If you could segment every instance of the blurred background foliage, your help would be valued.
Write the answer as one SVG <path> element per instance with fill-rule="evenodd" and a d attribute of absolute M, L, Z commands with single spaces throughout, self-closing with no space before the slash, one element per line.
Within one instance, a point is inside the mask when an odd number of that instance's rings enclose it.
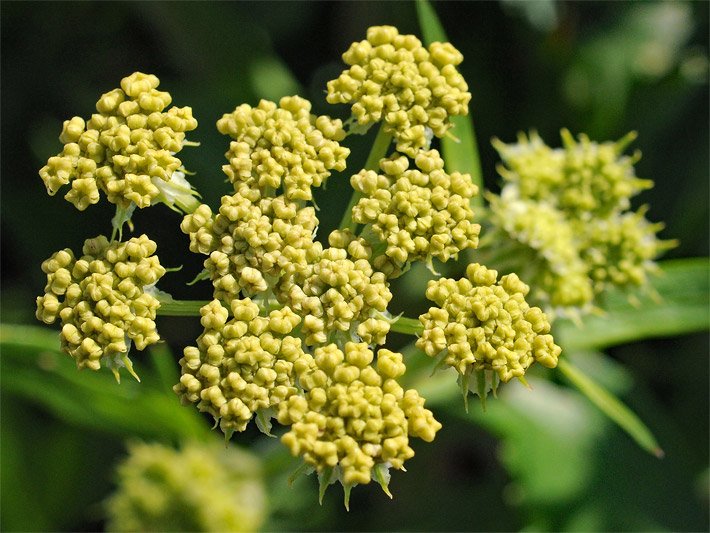
<path fill-rule="evenodd" d="M 315 478 L 301 478 L 290 488 L 286 479 L 297 465 L 276 442 L 251 430 L 232 440 L 264 456 L 271 508 L 265 530 L 708 530 L 708 338 L 706 333 L 604 344 L 605 354 L 581 345 L 570 355 L 578 366 L 624 400 L 649 424 L 667 454 L 661 461 L 645 453 L 553 371 L 532 376 L 533 393 L 513 383 L 483 413 L 476 403 L 467 415 L 450 379 L 425 380 L 424 390 L 444 426 L 433 445 L 418 443 L 407 473 L 394 473 L 391 501 L 375 487 L 354 489 L 349 514 L 342 509 L 339 491 L 332 488 L 319 508 Z M 191 105 L 201 127 L 189 138 L 202 144 L 181 154 L 206 202 L 214 206 L 227 189 L 220 169 L 228 143 L 213 127 L 217 119 L 240 103 L 297 93 L 312 100 L 316 112 L 344 116 L 345 109 L 326 105 L 323 85 L 341 71 L 340 54 L 372 24 L 395 24 L 402 32 L 420 34 L 413 2 L 96 2 L 64 3 L 4 2 L 0 8 L 2 29 L 2 212 L 2 323 L 34 325 L 34 301 L 45 283 L 39 264 L 60 247 L 79 248 L 85 238 L 109 231 L 112 211 L 105 203 L 81 213 L 59 198 L 48 198 L 36 171 L 57 151 L 62 121 L 74 115 L 89 116 L 98 97 L 136 69 L 157 74 L 177 105 Z M 461 70 L 473 93 L 472 107 L 486 186 L 497 190 L 496 156 L 488 140 L 495 136 L 510 143 L 518 131 L 533 128 L 553 147 L 563 126 L 601 141 L 618 139 L 631 129 L 640 133 L 634 146 L 644 152 L 636 173 L 657 183 L 636 200 L 650 204 L 649 219 L 667 223 L 661 237 L 681 240 L 668 258 L 708 257 L 708 2 L 570 2 L 505 0 L 498 2 L 434 2 L 451 42 L 465 54 Z M 101 530 L 105 516 L 102 504 L 112 488 L 115 465 L 125 453 L 126 438 L 175 443 L 187 439 L 220 439 L 194 409 L 181 408 L 169 388 L 176 381 L 178 353 L 201 332 L 197 318 L 160 318 L 159 329 L 170 344 L 134 358 L 144 383 L 115 384 L 110 373 L 77 372 L 69 358 L 59 353 L 57 333 L 48 327 L 2 327 L 0 530 Z M 162 264 L 183 267 L 183 274 L 166 276 L 160 287 L 181 299 L 205 299 L 204 285 L 184 286 L 200 269 L 202 259 L 188 253 L 188 239 L 178 231 L 179 216 L 160 207 L 135 214 L 134 223 L 158 242 Z M 348 198 L 341 187 L 348 176 L 335 176 L 319 197 L 322 236 L 336 225 Z M 423 308 L 424 272 L 413 268 L 393 305 L 413 316 Z M 364 162 L 370 138 L 352 140 L 351 170 Z M 707 325 L 707 276 L 693 311 Z M 603 322 L 589 326 L 591 332 L 605 330 Z"/>

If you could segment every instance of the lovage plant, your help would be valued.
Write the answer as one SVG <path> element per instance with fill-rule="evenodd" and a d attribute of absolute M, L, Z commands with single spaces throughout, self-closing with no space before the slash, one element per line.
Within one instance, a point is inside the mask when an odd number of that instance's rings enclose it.
<path fill-rule="evenodd" d="M 346 121 L 312 113 L 311 103 L 298 95 L 240 105 L 217 121 L 218 131 L 227 137 L 226 163 L 221 167 L 229 182 L 218 206 L 204 204 L 179 157 L 197 123 L 190 107 L 175 107 L 156 76 L 137 72 L 121 80 L 120 87 L 101 96 L 91 117 L 66 120 L 60 139 L 65 147 L 39 171 L 49 194 L 60 193 L 80 211 L 104 200 L 116 205 L 111 234 L 88 238 L 79 254 L 64 248 L 42 263 L 47 279 L 45 294 L 37 299 L 37 318 L 49 324 L 59 321 L 62 348 L 82 368 L 111 370 L 119 380 L 123 368 L 137 379 L 130 356 L 162 339 L 154 324 L 157 314 L 195 315 L 205 330 L 180 358 L 181 376 L 173 389 L 182 404 L 211 415 L 228 440 L 254 423 L 267 435 L 277 434 L 293 456 L 303 458 L 303 472 L 317 472 L 322 492 L 335 480 L 343 484 L 347 502 L 352 486 L 377 481 L 388 495 L 391 469 L 402 470 L 414 454 L 412 438 L 433 442 L 441 426 L 416 387 L 408 388 L 401 381 L 408 367 L 404 355 L 389 345 L 391 331 L 413 336 L 414 349 L 433 359 L 430 366 L 455 376 L 465 399 L 473 392 L 482 398 L 514 378 L 524 383 L 532 365 L 562 369 L 589 393 L 589 383 L 568 363 L 553 336 L 555 319 L 569 316 L 582 324 L 611 287 L 644 287 L 657 269 L 653 259 L 674 243 L 656 238 L 661 226 L 645 220 L 645 209 L 630 211 L 630 198 L 652 184 L 635 176 L 636 155 L 623 155 L 632 134 L 617 142 L 598 143 L 562 130 L 563 148 L 550 148 L 534 131 L 510 145 L 495 140 L 504 185 L 501 193 L 483 192 L 477 169 L 455 167 L 446 147 L 460 141 L 472 94 L 457 68 L 464 58 L 451 43 L 435 41 L 427 44 L 390 26 L 377 26 L 342 55 L 347 68 L 327 85 L 327 103 L 351 109 Z M 133 211 L 163 204 L 184 216 L 174 224 L 185 234 L 191 251 L 204 257 L 204 269 L 194 278 L 204 289 L 204 301 L 183 301 L 158 289 L 161 278 L 179 274 L 161 264 L 156 243 L 145 233 L 131 238 Z M 433 272 L 425 293 L 432 306 L 418 318 L 392 315 L 393 283 L 418 262 Z M 347 172 L 352 195 L 338 228 L 323 236 L 313 192 L 323 186 L 347 188 L 335 175 Z M 348 138 L 376 130 L 369 157 L 362 167 L 349 159 Z M 435 262 L 461 261 L 465 276 L 448 278 L 436 273 Z M 614 403 L 618 421 L 630 428 L 633 415 Z"/>

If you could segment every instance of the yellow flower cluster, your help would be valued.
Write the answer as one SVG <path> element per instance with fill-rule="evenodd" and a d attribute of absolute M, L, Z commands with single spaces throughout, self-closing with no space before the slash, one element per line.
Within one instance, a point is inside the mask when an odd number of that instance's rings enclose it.
<path fill-rule="evenodd" d="M 673 242 L 659 240 L 656 235 L 662 228 L 662 224 L 651 224 L 645 218 L 646 209 L 628 211 L 631 197 L 653 185 L 650 181 L 636 178 L 633 165 L 641 155 L 625 156 L 621 154 L 636 135 L 630 134 L 616 142 L 596 143 L 581 134 L 577 142 L 567 130 L 562 130 L 563 148 L 552 149 L 535 133 L 519 135 L 518 143 L 509 145 L 496 140 L 494 144 L 506 165 L 498 168 L 506 183 L 499 198 L 491 195 L 491 219 L 496 230 L 518 244 L 518 253 L 528 258 L 523 273 L 536 287 L 533 297 L 551 312 L 574 316 L 592 307 L 595 296 L 611 286 L 624 287 L 645 285 L 648 275 L 657 269 L 653 261 L 662 250 L 675 246 Z"/>
<path fill-rule="evenodd" d="M 186 347 L 180 362 L 182 373 L 179 383 L 173 388 L 184 404 L 196 404 L 200 411 L 210 413 L 228 436 L 234 431 L 243 431 L 255 414 L 268 418 L 271 409 L 298 392 L 297 379 L 312 363 L 312 356 L 304 352 L 301 340 L 294 331 L 302 319 L 287 307 L 272 311 L 266 316 L 260 316 L 260 307 L 250 299 L 232 299 L 230 307 L 233 318 L 229 320 L 229 311 L 216 299 L 201 308 L 201 323 L 205 330 L 197 340 L 197 347 Z"/>
<path fill-rule="evenodd" d="M 209 206 L 203 204 L 193 213 L 186 216 L 181 225 L 182 231 L 190 236 L 190 248 L 192 252 L 208 255 L 204 265 L 213 282 L 215 298 L 227 301 L 237 297 L 241 291 L 254 295 L 265 291 L 283 276 L 289 276 L 304 269 L 317 257 L 319 250 L 312 239 L 318 223 L 313 207 L 301 207 L 283 196 L 271 197 L 261 197 L 260 191 L 243 189 L 230 196 L 223 196 L 218 214 L 213 214 Z"/>
<path fill-rule="evenodd" d="M 351 104 L 352 113 L 359 125 L 366 126 L 384 120 L 385 130 L 395 138 L 398 150 L 413 157 L 420 149 L 428 149 L 433 134 L 442 138 L 450 127 L 449 116 L 466 115 L 471 96 L 465 81 L 456 68 L 463 60 L 462 54 L 449 43 L 432 43 L 427 49 L 414 35 L 400 35 L 397 29 L 391 26 L 376 26 L 368 29 L 366 40 L 353 43 L 342 57 L 344 62 L 351 66 L 336 79 L 328 82 L 327 102 L 335 104 L 340 103 Z"/>
<path fill-rule="evenodd" d="M 379 350 L 373 367 L 374 354 L 365 343 L 348 342 L 341 351 L 334 343 L 317 348 L 314 354 L 315 365 L 299 378 L 306 394 L 292 396 L 279 404 L 278 422 L 292 427 L 281 439 L 294 456 L 300 455 L 319 472 L 337 468 L 341 482 L 346 486 L 370 483 L 374 467 L 379 464 L 401 470 L 405 461 L 415 455 L 409 444 L 410 437 L 418 437 L 430 443 L 441 426 L 424 406 L 424 399 L 413 389 L 405 391 L 395 380 L 406 372 L 401 354 L 384 349 Z"/>
<path fill-rule="evenodd" d="M 154 254 L 157 245 L 144 234 L 125 242 L 110 242 L 103 236 L 86 240 L 83 247 L 83 256 L 77 260 L 70 249 L 60 250 L 42 264 L 42 269 L 47 275 L 45 294 L 37 298 L 37 319 L 49 324 L 59 318 L 62 324 L 61 337 L 62 349 L 75 359 L 79 368 L 98 370 L 103 364 L 112 369 L 118 380 L 118 369 L 125 366 L 133 376 L 132 364 L 127 355 L 132 343 L 140 350 L 160 340 L 154 322 L 159 303 L 149 290 L 166 272 Z"/>
<path fill-rule="evenodd" d="M 107 530 L 120 532 L 151 531 L 251 532 L 258 530 L 266 518 L 267 496 L 260 463 L 252 454 L 234 447 L 226 448 L 218 444 L 190 443 L 178 450 L 156 443 L 133 443 L 128 446 L 128 457 L 118 466 L 117 489 L 106 501 L 107 519 Z"/>
<path fill-rule="evenodd" d="M 56 194 L 61 187 L 71 183 L 71 189 L 64 197 L 82 211 L 100 200 L 99 191 L 103 191 L 110 202 L 125 209 L 134 204 L 141 209 L 162 200 L 161 196 L 175 175 L 178 188 L 184 187 L 184 175 L 180 171 L 182 162 L 175 156 L 185 144 L 185 133 L 195 129 L 197 125 L 190 107 L 164 109 L 171 104 L 171 94 L 156 90 L 160 82 L 156 76 L 137 72 L 121 80 L 121 87 L 102 95 L 96 105 L 97 112 L 86 122 L 79 116 L 65 122 L 59 139 L 65 146 L 60 154 L 50 158 L 40 173 L 50 195 Z"/>
<path fill-rule="evenodd" d="M 311 346 L 333 341 L 339 331 L 345 339 L 358 338 L 370 344 L 384 344 L 385 337 L 389 330 L 389 323 L 383 315 L 392 296 L 385 275 L 381 272 L 375 271 L 369 261 L 369 247 L 361 240 L 334 231 L 329 241 L 344 247 L 333 246 L 320 251 L 316 260 L 298 275 L 284 280 L 279 287 L 279 293 L 288 304 L 304 318 L 301 330 L 306 344 Z"/>
<path fill-rule="evenodd" d="M 369 170 L 363 170 L 351 178 L 351 185 L 363 196 L 353 208 L 353 221 L 370 226 L 379 240 L 387 244 L 383 255 L 375 259 L 375 266 L 393 277 L 399 275 L 407 263 L 417 260 L 426 260 L 430 265 L 433 257 L 445 262 L 466 248 L 477 248 L 480 226 L 472 222 L 471 198 L 478 192 L 469 175 L 455 172 L 450 175 L 443 170 L 444 163 L 437 150 L 419 151 L 414 160 L 416 168 L 409 168 L 410 162 L 407 157 L 396 153 L 380 162 L 382 174 Z"/>
<path fill-rule="evenodd" d="M 338 144 L 345 136 L 341 121 L 325 116 L 311 115 L 311 102 L 297 96 L 283 97 L 278 104 L 262 99 L 257 107 L 241 104 L 230 114 L 225 114 L 217 123 L 218 130 L 234 139 L 226 156 L 230 163 L 222 168 L 238 193 L 243 185 L 252 190 L 273 191 L 282 188 L 284 196 L 291 201 L 312 200 L 311 187 L 318 187 L 326 180 L 332 170 L 343 171 L 350 150 Z"/>
<path fill-rule="evenodd" d="M 506 382 L 515 377 L 521 378 L 535 361 L 549 368 L 555 368 L 561 350 L 549 333 L 550 325 L 546 316 L 538 307 L 530 307 L 525 299 L 530 288 L 514 274 L 503 276 L 498 280 L 498 273 L 475 262 L 467 267 L 466 277 L 458 280 L 444 278 L 429 281 L 426 293 L 427 298 L 439 307 L 431 307 L 428 312 L 420 316 L 423 332 L 416 345 L 432 358 L 443 352 L 443 363 L 454 368 L 463 377 L 469 377 L 473 371 L 493 370 L 501 381 Z"/>

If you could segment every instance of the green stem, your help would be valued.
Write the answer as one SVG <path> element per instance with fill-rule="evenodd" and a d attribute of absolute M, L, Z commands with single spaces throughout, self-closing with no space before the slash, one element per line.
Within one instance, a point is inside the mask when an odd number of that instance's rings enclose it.
<path fill-rule="evenodd" d="M 365 170 L 377 170 L 379 166 L 379 162 L 386 154 L 392 140 L 392 135 L 386 132 L 383 123 L 380 127 L 372 147 L 365 164 Z M 349 229 L 354 232 L 356 225 L 352 219 L 352 210 L 361 197 L 361 193 L 357 191 L 353 191 L 350 201 L 344 213 L 339 226 L 339 230 Z"/>
<path fill-rule="evenodd" d="M 193 214 L 202 203 L 197 197 L 189 195 L 185 195 L 177 199 L 175 203 L 185 214 Z"/>
<path fill-rule="evenodd" d="M 423 330 L 423 326 L 419 320 L 411 318 L 403 317 L 399 317 L 396 321 L 392 323 L 390 327 L 391 331 L 405 334 L 410 335 L 420 335 Z"/>
<path fill-rule="evenodd" d="M 206 301 L 190 300 L 173 300 L 169 301 L 163 301 L 158 309 L 157 314 L 160 316 L 200 316 L 200 308 L 210 303 Z"/>
<path fill-rule="evenodd" d="M 470 115 L 466 116 L 453 116 L 449 118 L 454 128 L 441 140 L 443 156 L 448 174 L 457 171 L 470 174 L 473 183 L 479 187 L 479 194 L 470 200 L 473 207 L 481 207 L 483 203 L 482 195 L 483 187 L 483 176 L 473 120 Z M 417 14 L 425 43 L 428 45 L 435 41 L 447 42 L 448 38 L 432 4 L 426 0 L 417 0 L 416 5 Z"/>
<path fill-rule="evenodd" d="M 173 316 L 177 317 L 200 316 L 200 309 L 209 303 L 208 301 L 194 300 L 179 300 L 172 299 L 168 300 L 162 300 L 157 312 L 158 316 Z M 256 300 L 252 300 L 264 311 L 269 312 L 276 309 L 280 309 L 282 305 L 274 299 L 270 299 Z"/>

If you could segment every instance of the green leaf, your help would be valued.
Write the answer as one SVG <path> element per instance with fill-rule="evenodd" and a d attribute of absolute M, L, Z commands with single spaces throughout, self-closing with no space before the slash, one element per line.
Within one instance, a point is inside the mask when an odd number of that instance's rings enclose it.
<path fill-rule="evenodd" d="M 635 414 L 614 395 L 588 377 L 565 359 L 561 359 L 558 364 L 559 371 L 581 392 L 595 405 L 635 440 L 640 447 L 659 458 L 663 457 L 664 453 L 651 432 Z"/>
<path fill-rule="evenodd" d="M 471 115 L 466 116 L 454 116 L 449 118 L 453 126 L 448 135 L 441 139 L 443 156 L 447 172 L 451 173 L 456 171 L 470 174 L 473 182 L 479 187 L 479 195 L 473 198 L 472 203 L 476 206 L 482 206 L 482 197 L 480 193 L 483 189 L 483 180 L 480 159 L 473 121 Z M 424 40 L 427 45 L 433 42 L 447 42 L 448 39 L 432 5 L 426 0 L 417 0 L 416 5 L 418 17 Z"/>
<path fill-rule="evenodd" d="M 59 351 L 60 342 L 57 333 L 47 328 L 1 324 L 0 329 L 0 344 L 3 372 L 1 387 L 3 394 L 13 395 L 41 406 L 65 423 L 120 436 L 132 435 L 161 440 L 169 439 L 176 440 L 209 438 L 209 430 L 196 410 L 182 407 L 177 397 L 165 387 L 173 372 L 167 369 L 166 362 L 175 361 L 165 346 L 157 354 L 150 352 L 155 370 L 151 373 L 147 367 L 140 371 L 144 378 L 142 383 L 128 381 L 118 386 L 110 372 L 79 370 L 69 356 Z"/>
<path fill-rule="evenodd" d="M 704 331 L 710 328 L 709 289 L 709 263 L 707 258 L 667 260 L 660 263 L 662 273 L 651 280 L 652 291 L 645 295 L 638 295 L 638 303 L 632 304 L 627 293 L 611 290 L 606 299 L 603 316 L 586 316 L 581 327 L 563 319 L 555 323 L 553 332 L 557 341 L 565 351 L 593 350 L 649 338 L 667 337 Z"/>

